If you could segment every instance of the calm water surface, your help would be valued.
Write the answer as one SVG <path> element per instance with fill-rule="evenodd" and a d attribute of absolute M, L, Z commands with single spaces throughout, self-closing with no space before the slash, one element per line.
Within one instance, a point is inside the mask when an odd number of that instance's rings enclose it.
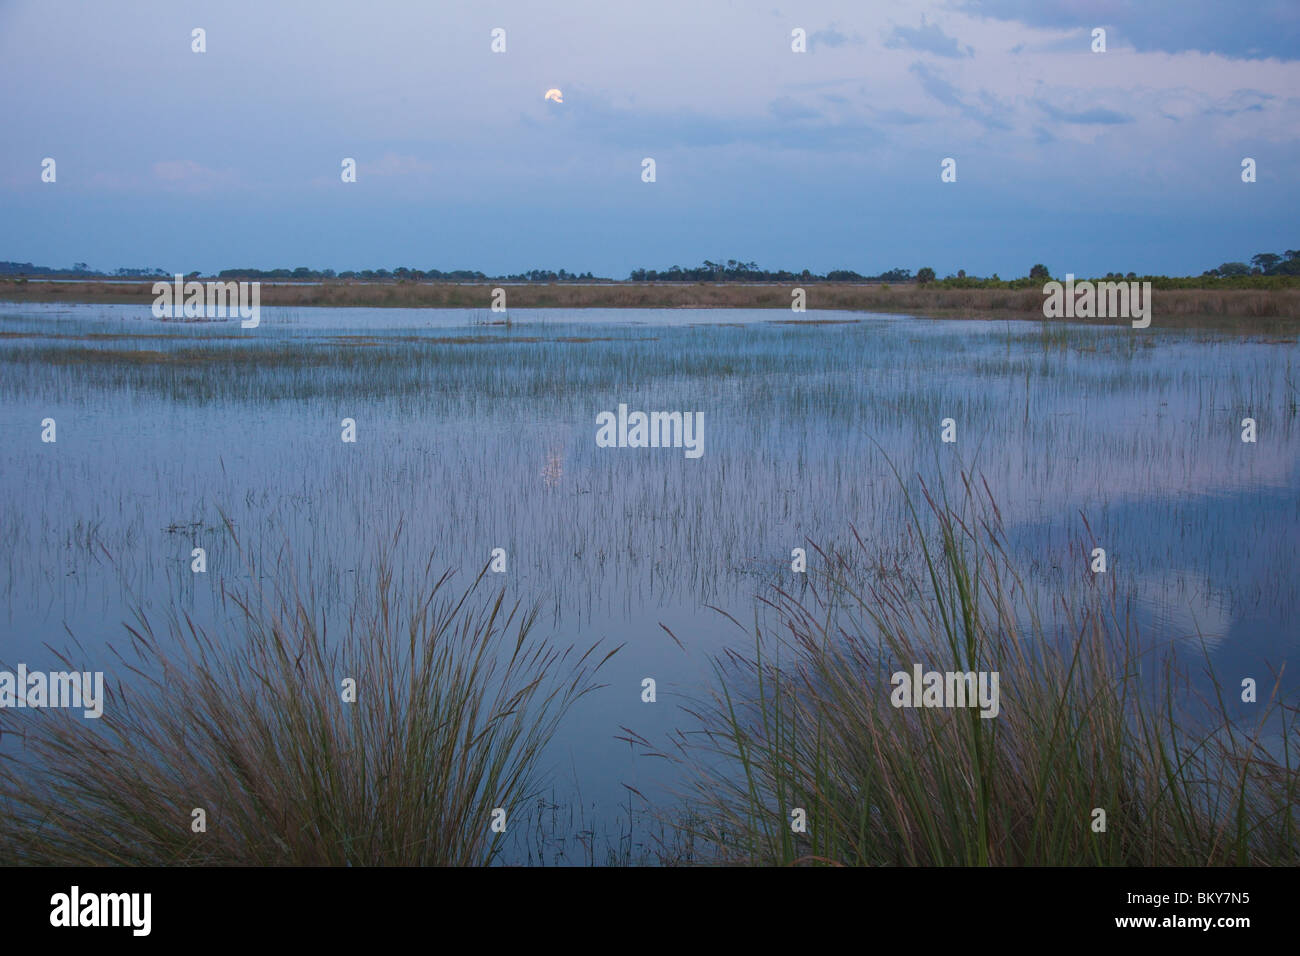
<path fill-rule="evenodd" d="M 1246 342 L 1200 333 L 1035 323 L 945 322 L 824 311 L 795 317 L 767 310 L 527 310 L 500 327 L 467 310 L 263 309 L 260 328 L 243 331 L 236 322 L 158 323 L 143 306 L 0 304 L 0 661 L 47 670 L 70 630 L 85 648 L 87 669 L 112 668 L 105 643 L 120 643 L 135 600 L 160 613 L 173 606 L 215 625 L 221 581 L 239 582 L 243 570 L 220 526 L 223 509 L 255 550 L 307 558 L 324 598 L 338 608 L 401 519 L 403 567 L 455 567 L 466 584 L 498 546 L 507 550 L 509 597 L 543 602 L 542 627 L 558 641 L 627 643 L 603 676 L 608 685 L 581 703 L 550 756 L 556 794 L 596 821 L 618 816 L 632 786 L 652 797 L 674 786 L 670 768 L 621 742 L 623 725 L 655 741 L 687 722 L 679 707 L 710 680 L 709 656 L 746 638 L 710 605 L 753 622 L 755 596 L 773 583 L 792 584 L 791 547 L 847 544 L 851 524 L 883 555 L 896 548 L 906 512 L 886 454 L 904 475 L 955 483 L 963 469 L 983 476 L 998 502 L 1017 561 L 1045 598 L 1088 577 L 1078 547 L 1089 525 L 1148 641 L 1206 648 L 1212 667 L 1230 685 L 1288 664 L 1287 691 L 1297 690 L 1300 598 L 1300 350 L 1295 343 Z M 690 460 L 681 449 L 599 449 L 595 416 L 623 403 L 633 410 L 703 412 L 703 456 Z M 191 548 L 208 549 L 208 575 L 190 573 Z M 640 702 L 642 677 L 657 679 L 658 703 Z M 1242 443 L 1240 421 L 1257 419 L 1259 442 Z M 40 422 L 57 420 L 57 444 L 41 443 Z M 341 442 L 341 419 L 356 420 L 357 443 Z M 940 442 L 942 419 L 955 420 L 958 442 Z"/>

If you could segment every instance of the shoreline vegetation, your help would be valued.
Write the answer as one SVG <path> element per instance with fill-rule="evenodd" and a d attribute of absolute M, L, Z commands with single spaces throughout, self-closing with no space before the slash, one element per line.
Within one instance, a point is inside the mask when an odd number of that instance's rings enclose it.
<path fill-rule="evenodd" d="M 752 636 L 753 656 L 731 650 L 715 658 L 717 679 L 684 713 L 693 722 L 658 746 L 626 729 L 629 742 L 691 770 L 682 804 L 650 808 L 662 832 L 650 854 L 608 854 L 611 863 L 771 865 L 1293 865 L 1297 862 L 1300 753 L 1295 704 L 1264 683 L 1260 715 L 1234 722 L 1223 685 L 1210 700 L 1186 693 L 1184 661 L 1140 638 L 1116 598 L 1114 579 L 1068 596 L 1069 619 L 1058 629 L 1042 625 L 1005 550 L 999 511 L 986 490 L 964 476 L 959 501 L 922 489 L 923 503 L 906 498 L 917 565 L 884 571 L 860 537 L 846 552 L 819 552 L 818 575 L 799 599 L 777 588 L 764 602 L 778 614 L 777 627 Z M 464 593 L 428 567 L 400 576 L 382 553 L 342 619 L 324 620 L 311 582 L 274 566 L 272 591 L 227 591 L 237 640 L 219 643 L 173 611 L 152 624 L 142 611 L 131 626 L 129 689 L 115 682 L 104 717 L 92 726 L 60 712 L 15 712 L 26 757 L 0 759 L 0 862 L 45 865 L 483 865 L 501 862 L 502 840 L 488 825 L 498 808 L 527 822 L 562 808 L 541 799 L 540 753 L 618 647 L 560 648 L 532 634 L 536 611 L 506 606 L 476 579 Z M 914 662 L 966 671 L 1001 671 L 1005 698 L 996 720 L 967 709 L 899 709 L 891 704 L 888 673 Z M 558 825 L 530 860 L 583 836 Z M 340 676 L 357 675 L 355 701 L 340 700 Z M 206 830 L 192 826 L 198 808 L 206 808 Z"/>
<path fill-rule="evenodd" d="M 486 566 L 464 587 L 427 565 L 399 573 L 392 556 L 402 532 L 402 524 L 359 584 L 345 617 L 322 612 L 318 584 L 282 558 L 264 568 L 244 553 L 248 584 L 221 589 L 229 626 L 208 632 L 173 607 L 151 614 L 138 605 L 101 720 L 83 721 L 63 710 L 5 712 L 0 729 L 22 740 L 21 751 L 0 756 L 0 865 L 125 865 L 474 866 L 494 863 L 505 845 L 504 825 L 540 791 L 540 753 L 572 705 L 597 688 L 596 675 L 619 648 L 560 646 L 537 633 L 538 608 L 509 603 L 485 584 Z M 225 527 L 238 550 L 234 526 Z"/>
<path fill-rule="evenodd" d="M 821 310 L 913 315 L 920 318 L 1043 321 L 1044 278 L 1008 280 L 945 279 L 926 282 L 833 282 L 822 280 L 763 283 L 719 282 L 455 282 L 395 280 L 261 281 L 261 305 L 277 307 L 429 308 L 490 310 L 495 287 L 505 289 L 507 313 L 491 313 L 508 320 L 509 310 L 552 308 L 583 309 L 752 309 L 791 310 L 793 288 L 805 289 L 807 312 L 795 313 L 789 321 L 812 322 Z M 1196 328 L 1291 336 L 1300 334 L 1300 276 L 1241 276 L 1188 278 L 1138 277 L 1153 284 L 1153 327 Z M 0 301 L 21 302 L 152 305 L 154 280 L 106 281 L 0 277 Z M 1128 318 L 1094 318 L 1075 321 L 1128 326 Z M 236 281 L 232 275 L 216 281 Z M 215 281 L 194 276 L 194 281 Z"/>
<path fill-rule="evenodd" d="M 1231 702 L 1241 689 L 1216 677 L 1199 648 L 1184 657 L 1157 635 L 1141 635 L 1118 595 L 1114 577 L 1053 598 L 1068 614 L 1056 626 L 1045 623 L 1009 553 L 1000 513 L 987 487 L 963 473 L 956 501 L 921 486 L 921 501 L 903 489 L 917 566 L 883 569 L 857 531 L 844 551 L 817 553 L 824 573 L 797 597 L 779 586 L 761 601 L 776 614 L 776 627 L 752 629 L 749 653 L 731 652 L 717 662 L 716 690 L 694 708 L 705 731 L 680 735 L 667 757 L 697 768 L 693 819 L 709 823 L 690 832 L 697 845 L 712 845 L 724 862 L 765 865 L 940 866 L 1216 866 L 1295 865 L 1299 860 L 1300 737 L 1295 702 L 1279 697 L 1280 681 L 1260 681 L 1260 714 L 1234 721 Z M 888 693 L 890 673 L 916 662 L 968 672 L 1001 672 L 1003 695 L 999 717 L 986 720 L 976 708 L 901 709 Z M 1190 690 L 1189 671 L 1199 658 L 1213 689 L 1207 694 Z"/>

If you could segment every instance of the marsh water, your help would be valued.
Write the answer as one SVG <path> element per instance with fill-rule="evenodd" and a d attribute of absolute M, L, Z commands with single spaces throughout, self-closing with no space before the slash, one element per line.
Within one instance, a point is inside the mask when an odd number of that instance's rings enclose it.
<path fill-rule="evenodd" d="M 1091 575 L 1080 541 L 1096 542 L 1148 641 L 1192 647 L 1229 686 L 1254 675 L 1264 687 L 1285 662 L 1288 693 L 1300 682 L 1300 575 L 1300 348 L 1294 343 L 1168 330 L 1026 322 L 942 321 L 854 313 L 711 310 L 528 310 L 497 326 L 466 310 L 262 309 L 261 323 L 155 321 L 147 306 L 0 304 L 0 662 L 53 670 L 70 633 L 82 645 L 84 669 L 107 669 L 136 603 L 157 614 L 173 607 L 218 627 L 221 587 L 245 573 L 222 524 L 225 513 L 250 549 L 300 558 L 325 601 L 340 608 L 400 521 L 399 563 L 453 568 L 466 584 L 503 548 L 507 571 L 492 580 L 513 599 L 543 604 L 539 624 L 556 642 L 625 644 L 601 674 L 604 687 L 579 703 L 547 757 L 557 801 L 572 801 L 593 826 L 616 829 L 634 790 L 653 799 L 676 788 L 672 767 L 629 746 L 624 728 L 658 741 L 688 720 L 682 709 L 712 678 L 710 656 L 748 640 L 736 624 L 754 621 L 756 596 L 772 585 L 799 586 L 790 566 L 792 548 L 846 545 L 854 529 L 884 557 L 897 547 L 907 516 L 897 477 L 953 484 L 964 470 L 989 484 L 1019 566 L 1048 595 Z M 629 411 L 702 412 L 701 456 L 676 448 L 599 448 L 597 415 Z M 191 572 L 193 548 L 207 550 L 207 574 Z M 657 702 L 642 702 L 642 678 L 656 679 Z M 55 419 L 57 441 L 42 442 L 43 420 Z M 1257 441 L 1242 441 L 1244 418 L 1257 422 Z M 354 420 L 356 442 L 342 441 L 344 418 Z M 951 418 L 956 441 L 942 441 L 943 420 Z"/>

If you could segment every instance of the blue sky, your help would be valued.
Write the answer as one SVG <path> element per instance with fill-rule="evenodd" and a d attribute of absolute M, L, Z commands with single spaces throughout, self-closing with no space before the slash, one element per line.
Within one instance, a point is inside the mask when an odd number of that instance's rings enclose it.
<path fill-rule="evenodd" d="M 1206 0 L 945 0 L 938 2 L 538 2 L 84 2 L 0 0 L 0 258 L 50 265 L 157 266 L 172 271 L 257 267 L 477 269 L 490 273 L 562 268 L 624 278 L 631 269 L 735 258 L 774 268 L 876 272 L 893 267 L 1021 276 L 1041 260 L 1056 274 L 1122 271 L 1185 274 L 1300 242 L 1300 3 L 1266 0 L 1246 6 Z M 1247 155 L 1258 162 L 1258 182 L 1242 184 L 1239 164 Z M 358 182 L 340 182 L 342 158 L 357 159 Z M 944 157 L 957 159 L 957 183 L 939 181 Z M 1093 27 L 1107 29 L 1107 53 L 1091 53 Z M 492 28 L 506 29 L 506 53 L 490 52 Z M 57 160 L 57 183 L 41 182 L 43 158 Z M 207 53 L 190 51 L 194 27 L 206 29 Z M 791 52 L 794 28 L 807 31 L 808 52 Z M 656 159 L 657 182 L 640 180 L 644 157 Z M 563 104 L 543 100 L 552 86 L 563 91 Z"/>

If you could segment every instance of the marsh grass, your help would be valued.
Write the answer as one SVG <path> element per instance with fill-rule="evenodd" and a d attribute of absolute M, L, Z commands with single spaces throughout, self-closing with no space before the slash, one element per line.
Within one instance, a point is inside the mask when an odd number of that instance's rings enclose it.
<path fill-rule="evenodd" d="M 359 589 L 345 621 L 328 621 L 318 610 L 314 588 L 281 565 L 264 570 L 250 562 L 248 580 L 276 582 L 227 594 L 236 633 L 220 638 L 173 611 L 162 626 L 139 611 L 100 720 L 84 720 L 79 711 L 8 711 L 6 731 L 21 736 L 22 749 L 0 763 L 0 860 L 30 864 L 473 865 L 497 861 L 504 838 L 489 827 L 494 807 L 513 814 L 539 793 L 542 750 L 570 705 L 594 688 L 594 676 L 613 651 L 596 660 L 597 647 L 559 649 L 533 635 L 537 610 L 506 605 L 503 592 L 487 594 L 482 573 L 465 589 L 453 588 L 450 572 L 435 578 L 430 560 L 416 583 L 399 580 L 387 551 Z M 342 680 L 356 679 L 356 703 L 342 702 Z M 192 832 L 193 809 L 206 810 L 207 832 Z"/>
<path fill-rule="evenodd" d="M 1040 285 L 1024 288 L 954 288 L 938 284 L 818 283 L 808 286 L 808 307 L 813 310 L 855 310 L 950 318 L 1001 318 L 1042 320 L 1044 298 Z M 509 286 L 509 308 L 756 308 L 789 309 L 791 283 L 764 284 L 611 282 L 598 284 L 530 284 Z M 1205 281 L 1155 278 L 1153 327 L 1208 327 L 1292 336 L 1300 332 L 1300 290 L 1286 277 L 1263 277 L 1265 281 L 1244 287 L 1227 287 L 1224 281 L 1211 282 L 1207 288 L 1179 288 L 1177 283 Z M 262 306 L 394 307 L 487 309 L 495 285 L 422 282 L 352 282 L 335 280 L 311 284 L 264 284 L 261 289 Z M 89 283 L 30 282 L 22 284 L 0 284 L 0 299 L 14 301 L 129 303 L 148 305 L 153 302 L 152 283 Z M 1129 320 L 1111 319 L 1092 323 L 1127 325 Z"/>
<path fill-rule="evenodd" d="M 546 320 L 515 329 L 409 326 L 409 316 L 274 316 L 253 336 L 227 342 L 211 324 L 170 323 L 168 340 L 113 341 L 114 330 L 143 328 L 128 307 L 1 311 L 0 326 L 25 335 L 0 347 L 0 417 L 14 436 L 2 472 L 0 579 L 10 620 L 7 657 L 33 661 L 62 619 L 98 654 L 121 630 L 123 587 L 221 634 L 219 579 L 239 572 L 239 558 L 217 541 L 215 502 L 225 502 L 246 544 L 310 554 L 331 639 L 344 628 L 356 576 L 402 514 L 409 520 L 397 568 L 423 567 L 432 540 L 449 567 L 480 567 L 486 541 L 511 553 L 511 594 L 546 595 L 545 625 L 627 636 L 616 679 L 660 672 L 658 620 L 681 621 L 703 603 L 720 605 L 744 621 L 754 590 L 789 572 L 789 546 L 808 538 L 853 553 L 853 575 L 898 575 L 925 584 L 903 531 L 909 516 L 879 453 L 863 440 L 872 434 L 907 471 L 952 473 L 932 452 L 940 419 L 960 421 L 963 461 L 970 441 L 1000 498 L 1021 575 L 1043 589 L 1067 582 L 1062 559 L 1084 512 L 1103 542 L 1118 543 L 1124 598 L 1149 634 L 1169 643 L 1220 628 L 1216 664 L 1232 674 L 1255 656 L 1284 653 L 1300 589 L 1293 573 L 1297 444 L 1295 351 L 1208 333 L 1137 334 L 1123 329 L 1027 322 L 951 324 L 874 319 L 836 325 L 745 320 L 736 327 L 660 324 L 654 315 L 627 315 L 645 325 Z M 623 401 L 708 411 L 708 451 L 702 461 L 595 448 L 593 414 Z M 619 765 L 609 752 L 621 709 L 612 693 L 591 720 L 565 724 L 601 815 L 619 807 Z M 569 844 L 567 860 L 622 858 L 621 831 L 591 810 L 580 825 L 598 834 L 591 858 Z M 690 652 L 708 654 L 736 637 L 722 619 L 699 613 Z M 118 362 L 114 353 L 135 347 L 184 350 L 184 362 Z M 1190 601 L 1209 584 L 1229 597 L 1221 619 L 1191 612 Z M 1257 416 L 1266 439 L 1254 446 L 1237 441 L 1237 424 Z M 59 421 L 59 445 L 39 443 L 35 428 L 47 414 Z M 344 414 L 362 424 L 358 446 L 338 441 Z M 190 548 L 208 548 L 209 574 L 190 573 Z M 640 731 L 658 735 L 661 709 L 642 708 Z M 855 602 L 842 588 L 825 592 L 828 605 Z M 851 520 L 865 532 L 865 548 L 846 534 Z M 116 555 L 112 573 L 103 565 L 101 545 Z"/>
<path fill-rule="evenodd" d="M 1007 553 L 993 496 L 964 478 L 959 502 L 924 490 L 922 508 L 909 496 L 915 565 L 905 574 L 863 573 L 870 556 L 860 538 L 851 550 L 822 553 L 827 573 L 799 599 L 780 589 L 767 602 L 780 624 L 774 630 L 753 625 L 753 654 L 728 653 L 718 660 L 719 690 L 694 711 L 704 730 L 679 734 L 673 756 L 696 768 L 701 844 L 709 844 L 708 858 L 730 863 L 868 865 L 1263 865 L 1300 863 L 1296 710 L 1260 679 L 1258 713 L 1245 724 L 1232 721 L 1224 695 L 1241 693 L 1232 685 L 1205 701 L 1189 693 L 1181 661 L 1142 645 L 1111 589 L 1088 581 L 1061 603 L 1069 624 L 1055 634 L 1043 625 Z M 916 663 L 928 670 L 1001 672 L 1000 715 L 986 720 L 976 708 L 894 708 L 889 675 Z M 791 810 L 807 810 L 807 834 L 793 833 Z M 1092 829 L 1096 807 L 1106 811 L 1106 832 Z"/>

